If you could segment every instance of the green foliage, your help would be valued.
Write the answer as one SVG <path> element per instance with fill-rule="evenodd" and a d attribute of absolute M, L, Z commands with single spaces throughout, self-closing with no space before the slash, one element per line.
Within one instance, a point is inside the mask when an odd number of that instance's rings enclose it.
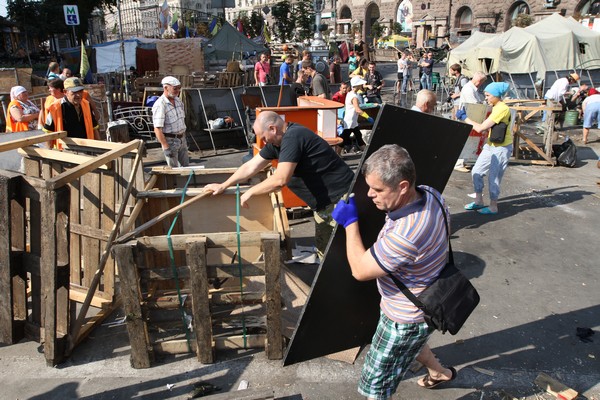
<path fill-rule="evenodd" d="M 288 0 L 284 0 L 273 5 L 271 11 L 273 16 L 275 20 L 274 27 L 274 31 L 279 37 L 282 42 L 289 41 L 292 37 L 296 22 L 293 14 L 292 13 L 292 8 L 290 3 Z"/>
<path fill-rule="evenodd" d="M 401 34 L 402 32 L 402 24 L 395 22 L 393 25 L 393 33 L 396 34 Z"/>
<path fill-rule="evenodd" d="M 533 18 L 528 14 L 522 13 L 517 15 L 513 22 L 513 26 L 524 28 L 532 24 L 533 22 Z"/>
<path fill-rule="evenodd" d="M 251 38 L 252 37 L 256 37 L 260 35 L 264 22 L 262 15 L 258 12 L 253 10 L 249 17 L 250 23 L 249 25 L 252 30 Z"/>
<path fill-rule="evenodd" d="M 384 29 L 384 28 L 379 22 L 375 22 L 372 26 L 371 29 L 371 33 L 374 38 L 379 38 L 382 36 Z"/>
<path fill-rule="evenodd" d="M 301 40 L 310 39 L 314 31 L 315 17 L 314 12 L 313 5 L 312 1 L 308 0 L 302 0 L 297 2 L 294 6 L 294 13 L 297 17 L 295 23 L 296 29 L 297 39 Z"/>

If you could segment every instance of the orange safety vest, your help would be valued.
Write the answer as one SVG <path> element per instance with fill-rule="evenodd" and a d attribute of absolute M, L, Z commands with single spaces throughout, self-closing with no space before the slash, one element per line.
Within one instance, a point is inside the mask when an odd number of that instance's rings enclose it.
<path fill-rule="evenodd" d="M 84 122 L 85 126 L 87 139 L 95 140 L 94 129 L 91 112 L 90 106 L 88 101 L 82 98 L 81 102 L 81 106 L 84 118 Z M 62 101 L 56 101 L 49 106 L 47 111 L 51 114 L 54 125 L 55 131 L 60 131 L 64 130 L 64 122 L 62 113 L 62 109 L 61 105 Z"/>
<path fill-rule="evenodd" d="M 28 131 L 29 127 L 27 122 L 19 122 L 15 121 L 10 113 L 10 109 L 15 106 L 22 110 L 23 108 L 17 100 L 13 100 L 8 104 L 7 115 L 7 127 L 6 132 L 19 132 Z"/>

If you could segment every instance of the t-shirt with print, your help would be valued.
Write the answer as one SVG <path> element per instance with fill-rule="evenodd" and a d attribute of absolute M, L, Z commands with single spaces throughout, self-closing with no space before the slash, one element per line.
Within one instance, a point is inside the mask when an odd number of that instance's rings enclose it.
<path fill-rule="evenodd" d="M 265 145 L 260 151 L 260 156 L 267 160 L 278 159 L 279 163 L 288 162 L 297 164 L 291 179 L 287 184 L 288 188 L 307 204 L 312 209 L 318 211 L 339 200 L 343 194 L 347 193 L 354 176 L 353 172 L 324 139 L 302 125 L 289 123 L 286 130 L 280 147 L 269 144 Z"/>

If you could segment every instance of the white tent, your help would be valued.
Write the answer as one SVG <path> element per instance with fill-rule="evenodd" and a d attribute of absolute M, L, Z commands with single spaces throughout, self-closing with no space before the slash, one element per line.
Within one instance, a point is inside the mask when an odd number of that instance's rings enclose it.
<path fill-rule="evenodd" d="M 123 70 L 121 50 L 121 41 L 113 41 L 110 42 L 94 45 L 96 56 L 96 67 L 98 73 L 108 73 Z M 125 59 L 126 69 L 129 69 L 131 66 L 136 67 L 136 48 L 138 43 L 136 39 L 124 41 Z"/>
<path fill-rule="evenodd" d="M 477 31 L 465 42 L 451 51 L 448 64 L 459 63 L 463 68 L 464 73 L 470 75 L 477 70 L 481 70 L 487 73 L 506 72 L 511 74 L 528 73 L 537 73 L 538 77 L 543 78 L 547 71 L 590 69 L 600 68 L 600 34 L 582 26 L 571 17 L 567 18 L 563 17 L 558 14 L 553 14 L 541 21 L 526 28 L 514 27 L 501 34 L 484 34 Z"/>

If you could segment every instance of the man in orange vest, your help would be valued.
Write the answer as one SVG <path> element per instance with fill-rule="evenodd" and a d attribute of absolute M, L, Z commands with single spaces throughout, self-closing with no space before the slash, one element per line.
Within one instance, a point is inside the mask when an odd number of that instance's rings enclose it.
<path fill-rule="evenodd" d="M 98 129 L 98 124 L 91 110 L 90 103 L 83 98 L 84 88 L 83 84 L 80 78 L 74 77 L 64 80 L 64 89 L 65 97 L 56 101 L 48 107 L 48 112 L 43 128 L 45 132 L 67 131 L 67 137 L 101 140 Z"/>

